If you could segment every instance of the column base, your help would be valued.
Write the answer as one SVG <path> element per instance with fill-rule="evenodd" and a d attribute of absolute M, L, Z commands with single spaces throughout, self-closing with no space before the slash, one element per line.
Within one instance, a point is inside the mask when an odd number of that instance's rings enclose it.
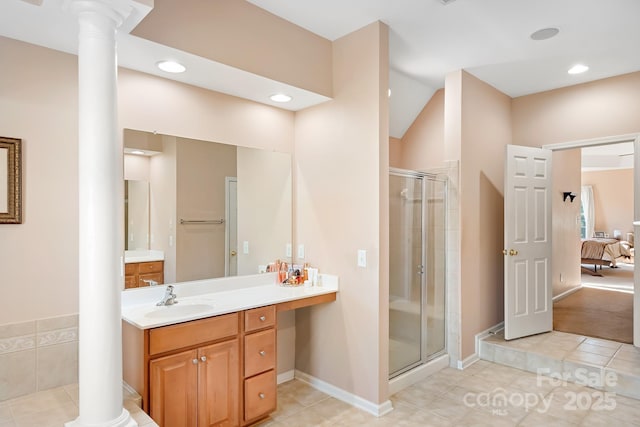
<path fill-rule="evenodd" d="M 131 416 L 129 412 L 124 408 L 121 415 L 116 419 L 106 422 L 98 424 L 93 423 L 89 424 L 83 423 L 80 418 L 80 417 L 73 421 L 68 422 L 64 424 L 64 427 L 138 427 L 137 423 Z"/>

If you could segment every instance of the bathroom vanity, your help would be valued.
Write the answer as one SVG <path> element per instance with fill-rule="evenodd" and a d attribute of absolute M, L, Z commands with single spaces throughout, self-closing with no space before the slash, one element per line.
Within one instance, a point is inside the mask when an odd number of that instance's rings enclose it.
<path fill-rule="evenodd" d="M 144 250 L 130 251 L 126 250 L 124 260 L 125 264 L 124 268 L 125 276 L 125 289 L 128 289 L 153 285 L 160 285 L 164 283 L 164 252 L 156 250 Z"/>
<path fill-rule="evenodd" d="M 143 409 L 161 426 L 247 426 L 265 418 L 276 409 L 277 312 L 335 301 L 338 288 L 337 276 L 322 275 L 323 287 L 283 287 L 275 284 L 275 273 L 259 275 L 173 284 L 178 303 L 170 306 L 155 306 L 165 292 L 165 286 L 131 290 L 123 293 L 123 372 L 125 382 L 142 396 Z"/>

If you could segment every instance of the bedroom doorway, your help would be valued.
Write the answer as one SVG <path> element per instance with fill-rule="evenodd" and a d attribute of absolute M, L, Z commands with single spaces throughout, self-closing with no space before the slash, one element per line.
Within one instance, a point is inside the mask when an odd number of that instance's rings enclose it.
<path fill-rule="evenodd" d="M 640 165 L 640 135 L 633 134 L 589 140 L 577 141 L 565 143 L 546 145 L 542 147 L 555 151 L 568 150 L 577 148 L 590 150 L 595 147 L 604 146 L 610 146 L 614 144 L 626 143 L 633 148 L 632 152 L 623 153 L 625 156 L 633 158 L 633 165 L 632 182 L 640 182 L 640 171 L 638 166 Z M 633 264 L 628 268 L 632 270 L 633 281 L 631 286 L 627 285 L 631 290 L 633 294 L 631 298 L 632 324 L 631 332 L 633 344 L 640 347 L 640 269 L 634 259 Z M 633 211 L 632 222 L 632 231 L 634 237 L 640 232 L 640 188 L 634 185 L 633 189 L 632 206 Z M 626 232 L 622 236 L 622 230 L 616 230 L 619 234 L 618 238 L 627 237 Z M 610 237 L 616 234 L 613 230 L 610 232 L 602 231 Z M 571 294 L 575 290 L 571 290 L 560 295 L 562 296 Z M 581 288 L 577 287 L 574 292 L 577 294 Z M 581 227 L 587 228 L 586 225 L 581 223 Z M 580 215 L 579 220 L 583 220 L 583 215 Z M 611 307 L 616 306 L 613 302 Z M 617 310 L 617 308 L 612 308 L 612 310 Z"/>

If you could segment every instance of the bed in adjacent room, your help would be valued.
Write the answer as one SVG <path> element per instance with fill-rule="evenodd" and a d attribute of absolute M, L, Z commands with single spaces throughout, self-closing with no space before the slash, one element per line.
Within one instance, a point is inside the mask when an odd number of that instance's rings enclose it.
<path fill-rule="evenodd" d="M 582 239 L 581 258 L 581 264 L 594 265 L 594 272 L 597 272 L 597 267 L 604 265 L 614 268 L 617 266 L 617 262 L 621 259 L 626 259 L 631 257 L 631 246 L 628 242 L 616 239 L 606 238 L 593 238 L 591 239 Z"/>

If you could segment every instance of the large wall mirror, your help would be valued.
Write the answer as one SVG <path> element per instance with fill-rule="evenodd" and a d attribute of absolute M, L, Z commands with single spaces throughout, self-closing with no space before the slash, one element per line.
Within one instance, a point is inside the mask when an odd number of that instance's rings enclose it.
<path fill-rule="evenodd" d="M 285 259 L 287 244 L 291 243 L 292 221 L 291 155 L 284 153 L 126 129 L 124 134 L 126 195 L 125 210 L 125 247 L 128 251 L 137 250 L 164 251 L 164 283 L 170 283 L 237 275 L 258 274 L 261 267 L 278 258 Z M 146 236 L 144 221 L 146 211 L 148 221 Z"/>

